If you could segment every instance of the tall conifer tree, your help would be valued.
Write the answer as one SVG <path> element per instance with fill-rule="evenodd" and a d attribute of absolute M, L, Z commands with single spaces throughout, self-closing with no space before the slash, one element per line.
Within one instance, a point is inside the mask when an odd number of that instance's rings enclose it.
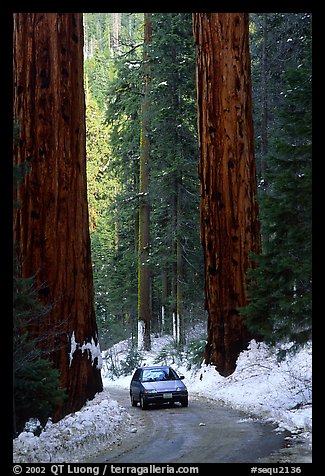
<path fill-rule="evenodd" d="M 191 312 L 195 309 L 195 315 L 202 315 L 203 290 L 202 277 L 202 253 L 199 234 L 199 182 L 197 174 L 197 144 L 195 86 L 195 51 L 193 47 L 192 14 L 176 13 L 165 14 L 153 13 L 152 64 L 152 107 L 154 112 L 152 119 L 152 166 L 151 183 L 153 244 L 153 261 L 160 273 L 156 275 L 156 300 L 162 303 L 161 313 L 164 317 L 163 325 L 165 329 L 173 329 L 173 336 L 178 345 L 182 346 L 185 340 L 186 322 Z M 161 289 L 161 298 L 157 296 Z"/>
<path fill-rule="evenodd" d="M 149 186 L 150 162 L 150 97 L 149 93 L 150 89 L 150 57 L 149 50 L 151 42 L 152 29 L 151 20 L 151 13 L 144 13 L 144 38 L 143 69 L 144 73 L 143 82 L 142 115 L 142 119 L 140 149 L 140 171 L 139 204 L 139 232 L 138 263 L 138 349 L 150 350 L 151 346 L 150 339 L 150 330 L 152 314 L 151 303 L 151 277 L 149 261 L 150 243 L 150 209 Z"/>
<path fill-rule="evenodd" d="M 299 68 L 289 67 L 283 78 L 282 105 L 278 109 L 279 122 L 277 132 L 270 146 L 270 152 L 267 157 L 268 169 L 266 176 L 268 188 L 260 193 L 262 224 L 262 252 L 257 258 L 257 268 L 250 271 L 249 306 L 241 312 L 246 313 L 248 326 L 265 340 L 271 343 L 291 341 L 296 348 L 311 338 L 312 241 L 312 209 L 311 202 L 312 182 L 311 178 L 312 136 L 311 109 L 311 53 L 309 36 L 306 40 L 305 57 L 300 59 Z"/>

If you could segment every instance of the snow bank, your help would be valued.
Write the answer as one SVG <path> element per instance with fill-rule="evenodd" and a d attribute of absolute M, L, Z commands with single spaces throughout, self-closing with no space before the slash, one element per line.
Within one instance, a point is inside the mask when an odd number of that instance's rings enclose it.
<path fill-rule="evenodd" d="M 88 403 L 78 412 L 68 415 L 57 423 L 48 422 L 39 437 L 35 436 L 30 432 L 23 432 L 13 441 L 14 463 L 40 463 L 53 462 L 57 463 L 66 462 L 83 462 L 91 455 L 102 449 L 106 449 L 117 442 L 119 431 L 129 425 L 130 416 L 123 407 L 119 406 L 117 402 L 111 398 L 108 392 L 104 390 Z"/>
<path fill-rule="evenodd" d="M 311 432 L 312 428 L 312 374 L 312 351 L 311 344 L 307 345 L 295 355 L 289 356 L 279 363 L 275 354 L 264 343 L 257 343 L 253 340 L 250 344 L 248 350 L 241 353 L 238 359 L 235 372 L 228 377 L 223 377 L 211 366 L 202 366 L 199 372 L 190 373 L 180 368 L 187 375 L 188 385 L 192 392 L 220 401 L 234 408 L 245 412 L 253 416 L 265 419 L 276 423 L 279 427 L 294 433 Z"/>

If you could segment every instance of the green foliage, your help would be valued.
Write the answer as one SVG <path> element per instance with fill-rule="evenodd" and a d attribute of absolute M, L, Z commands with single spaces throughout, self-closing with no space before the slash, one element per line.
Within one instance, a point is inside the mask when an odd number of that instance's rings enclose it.
<path fill-rule="evenodd" d="M 35 418 L 39 420 L 43 427 L 50 416 L 55 406 L 61 404 L 66 396 L 64 391 L 59 386 L 60 374 L 59 370 L 53 368 L 51 362 L 46 359 L 38 357 L 32 360 L 28 360 L 15 371 L 15 382 L 14 391 L 17 432 L 22 431 L 24 424 L 31 418 Z M 21 344 L 27 349 L 27 343 L 22 340 Z"/>
<path fill-rule="evenodd" d="M 100 110 L 98 104 L 90 92 L 90 88 L 86 87 L 86 143 L 87 165 L 88 195 L 88 202 L 90 217 L 90 232 L 95 231 L 101 216 L 106 212 L 107 202 L 112 202 L 114 198 L 115 190 L 117 186 L 117 181 L 113 174 L 107 174 L 106 171 L 109 167 L 110 163 L 109 130 L 105 124 L 103 114 Z M 111 233 L 110 241 L 114 240 L 114 235 Z M 87 83 L 86 86 L 89 84 L 86 76 Z"/>
<path fill-rule="evenodd" d="M 131 374 L 136 368 L 142 365 L 143 359 L 143 355 L 138 349 L 134 339 L 130 339 L 129 344 L 128 352 L 125 359 L 120 361 L 117 353 L 113 346 L 108 350 L 104 358 L 105 364 L 107 371 L 111 378 L 118 377 L 122 375 L 126 376 Z"/>
<path fill-rule="evenodd" d="M 114 339 L 136 334 L 137 302 L 137 253 L 138 231 L 140 134 L 143 81 L 143 14 L 121 14 L 121 52 L 110 54 L 100 46 L 105 23 L 109 29 L 111 19 L 101 19 L 100 26 L 96 14 L 86 14 L 86 20 L 98 24 L 85 29 L 93 36 L 98 30 L 99 39 L 92 56 L 86 60 L 85 69 L 87 73 L 89 97 L 96 99 L 99 109 L 94 115 L 92 102 L 87 102 L 87 121 L 88 187 L 91 222 L 93 227 L 91 235 L 97 321 L 102 342 L 105 346 Z M 175 246 L 176 232 L 181 242 L 183 269 L 183 288 L 184 307 L 194 309 L 198 302 L 203 302 L 203 283 L 202 252 L 199 235 L 199 183 L 197 173 L 197 148 L 195 86 L 195 53 L 193 42 L 191 14 L 152 14 L 153 38 L 149 51 L 150 61 L 150 98 L 151 124 L 150 143 L 151 147 L 150 168 L 151 243 L 149 254 L 152 278 L 152 296 L 155 315 L 159 313 L 162 299 L 161 272 L 166 270 L 168 281 L 168 295 L 165 300 L 166 312 L 170 317 L 173 303 L 171 285 L 176 261 Z M 97 90 L 103 67 L 109 69 L 99 95 Z M 175 227 L 175 199 L 180 192 L 177 231 Z M 107 131 L 106 144 L 95 140 L 96 135 Z M 102 159 L 102 152 L 109 143 L 109 162 Z M 107 164 L 102 173 L 98 173 L 99 163 Z M 101 120 L 95 123 L 100 110 Z M 97 191 L 105 183 L 102 193 Z M 169 321 L 165 329 L 172 327 Z M 102 118 L 103 114 L 107 120 L 103 123 Z"/>
<path fill-rule="evenodd" d="M 154 360 L 154 364 L 166 365 L 170 365 L 171 363 L 175 363 L 175 361 L 180 360 L 181 360 L 181 356 L 182 357 L 176 342 L 172 341 L 161 348 L 159 352 L 156 356 Z"/>
<path fill-rule="evenodd" d="M 189 369 L 193 366 L 200 367 L 203 361 L 206 342 L 205 338 L 200 337 L 196 339 L 191 340 L 186 344 L 185 349 L 185 354 L 180 351 L 179 347 L 175 341 L 171 341 L 161 348 L 159 352 L 156 356 L 154 360 L 154 364 L 169 365 L 178 362 L 178 363 L 183 361 L 185 355 L 187 364 Z"/>
<path fill-rule="evenodd" d="M 260 181 L 259 194 L 262 228 L 263 252 L 257 259 L 258 267 L 249 274 L 249 306 L 244 310 L 250 329 L 267 340 L 287 339 L 302 342 L 310 336 L 311 248 L 311 201 L 310 60 L 309 41 L 311 37 L 310 14 L 302 13 L 251 14 L 251 47 L 256 155 Z M 88 186 L 96 311 L 101 342 L 105 347 L 136 333 L 137 311 L 137 262 L 140 136 L 144 65 L 143 60 L 143 14 L 121 13 L 120 47 L 112 51 L 112 13 L 86 13 L 85 43 L 87 52 L 85 69 L 88 80 L 87 123 Z M 192 321 L 186 317 L 186 312 L 205 318 L 203 310 L 203 255 L 200 240 L 200 195 L 197 171 L 197 141 L 195 71 L 195 52 L 191 13 L 152 13 L 152 42 L 148 52 L 150 60 L 150 83 L 151 144 L 149 194 L 151 219 L 149 261 L 152 279 L 153 314 L 159 317 L 162 304 L 165 308 L 165 330 L 172 332 L 171 316 L 175 303 L 175 269 L 177 265 L 176 241 L 181 253 L 182 275 L 178 279 L 182 286 L 183 322 L 190 327 Z M 193 345 L 193 362 L 200 361 L 204 341 Z M 267 166 L 269 175 L 264 176 L 261 169 L 262 159 Z M 268 136 L 262 148 L 263 126 Z M 164 358 L 174 353 L 169 348 Z M 267 145 L 267 157 L 261 155 Z M 263 125 L 266 112 L 267 123 Z"/>
<path fill-rule="evenodd" d="M 131 345 L 131 346 L 125 360 L 122 360 L 120 364 L 121 368 L 121 375 L 127 376 L 128 375 L 143 363 L 143 356 L 142 354 L 135 345 Z"/>
<path fill-rule="evenodd" d="M 100 110 L 98 102 L 92 97 L 89 86 L 86 90 L 87 158 L 88 198 L 89 210 L 95 296 L 95 306 L 101 346 L 108 346 L 129 336 L 130 329 L 126 315 L 136 303 L 136 283 L 134 290 L 130 284 L 130 276 L 134 276 L 133 283 L 136 278 L 136 267 L 134 267 L 134 253 L 128 254 L 123 252 L 123 248 L 119 245 L 121 232 L 119 224 L 121 220 L 118 198 L 121 188 L 120 180 L 113 165 L 113 156 L 110 140 L 111 129 L 104 119 L 104 113 Z"/>
<path fill-rule="evenodd" d="M 204 359 L 204 354 L 206 343 L 206 338 L 200 338 L 192 340 L 188 343 L 187 350 L 187 360 L 189 364 L 189 369 L 193 365 L 196 367 L 200 367 Z"/>
<path fill-rule="evenodd" d="M 306 39 L 303 59 L 298 68 L 287 68 L 284 78 L 285 87 L 282 92 L 282 103 L 278 113 L 279 126 L 276 130 L 268 157 L 268 172 L 266 178 L 267 187 L 260 191 L 261 217 L 263 242 L 261 255 L 256 257 L 257 268 L 249 273 L 249 306 L 242 311 L 247 317 L 247 323 L 251 330 L 273 344 L 277 342 L 292 341 L 298 348 L 311 338 L 312 326 L 311 322 L 312 250 L 312 215 L 311 198 L 312 192 L 311 169 L 312 145 L 311 126 L 311 53 L 309 44 Z"/>
<path fill-rule="evenodd" d="M 152 111 L 150 193 L 152 208 L 151 212 L 152 222 L 151 232 L 152 240 L 151 260 L 154 272 L 158 276 L 166 268 L 171 281 L 174 266 L 177 258 L 174 250 L 176 238 L 181 242 L 182 264 L 182 283 L 183 305 L 190 307 L 203 300 L 203 257 L 200 239 L 200 200 L 199 181 L 197 171 L 197 133 L 195 75 L 195 49 L 193 44 L 192 21 L 191 14 L 172 13 L 168 14 L 154 13 L 152 17 L 153 29 L 151 51 L 152 62 L 151 67 Z"/>
<path fill-rule="evenodd" d="M 124 57 L 114 58 L 103 51 L 98 51 L 90 60 L 86 61 L 86 71 L 88 71 L 88 97 L 86 113 L 87 133 L 88 194 L 91 222 L 91 239 L 96 313 L 101 347 L 106 348 L 135 333 L 137 298 L 136 236 L 135 231 L 136 212 L 134 196 L 138 193 L 137 186 L 139 147 L 139 103 L 132 100 L 133 86 L 139 90 L 139 75 L 133 83 L 125 77 L 130 71 Z M 98 81 L 93 78 L 104 77 L 105 86 L 100 86 L 98 91 Z M 101 75 L 102 68 L 108 68 L 109 74 Z M 139 51 L 135 48 L 132 58 L 138 57 Z M 100 58 L 106 53 L 105 64 Z"/>
<path fill-rule="evenodd" d="M 250 47 L 252 71 L 255 142 L 255 153 L 258 176 L 264 180 L 261 161 L 268 158 L 262 156 L 263 151 L 262 142 L 265 141 L 264 147 L 268 147 L 268 141 L 272 139 L 276 130 L 281 127 L 278 112 L 282 102 L 286 79 L 286 72 L 288 68 L 298 69 L 304 61 L 304 49 L 311 37 L 311 13 L 250 13 Z M 266 137 L 263 138 L 263 120 L 266 120 Z"/>
<path fill-rule="evenodd" d="M 25 423 L 31 418 L 36 418 L 44 425 L 48 417 L 50 417 L 54 408 L 64 400 L 65 392 L 60 386 L 60 375 L 58 370 L 53 368 L 51 363 L 40 349 L 39 339 L 29 337 L 29 328 L 37 319 L 42 318 L 48 313 L 48 309 L 39 302 L 34 284 L 34 278 L 19 278 L 14 274 L 13 291 L 13 361 L 14 433 L 22 431 Z"/>

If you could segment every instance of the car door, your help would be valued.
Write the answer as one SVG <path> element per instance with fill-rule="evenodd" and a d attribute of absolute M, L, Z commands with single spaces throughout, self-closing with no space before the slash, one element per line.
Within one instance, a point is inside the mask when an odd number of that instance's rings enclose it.
<path fill-rule="evenodd" d="M 137 402 L 138 401 L 140 400 L 140 388 L 141 384 L 140 380 L 141 374 L 141 369 L 137 369 L 132 379 L 131 384 L 131 393 Z"/>

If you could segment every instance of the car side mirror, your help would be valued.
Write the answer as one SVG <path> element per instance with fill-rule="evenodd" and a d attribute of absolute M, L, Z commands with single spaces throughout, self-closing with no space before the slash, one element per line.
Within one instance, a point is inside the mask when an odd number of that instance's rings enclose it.
<path fill-rule="evenodd" d="M 185 376 L 184 375 L 180 375 L 179 378 L 181 380 L 185 379 Z"/>

